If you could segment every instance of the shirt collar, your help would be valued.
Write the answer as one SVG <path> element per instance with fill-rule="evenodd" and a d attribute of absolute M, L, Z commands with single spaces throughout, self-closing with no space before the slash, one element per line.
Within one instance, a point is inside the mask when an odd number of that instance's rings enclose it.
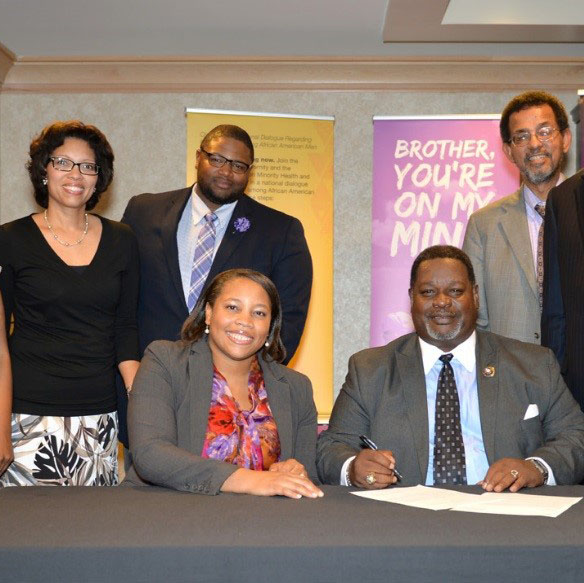
<path fill-rule="evenodd" d="M 447 353 L 435 346 L 428 343 L 418 336 L 423 361 L 424 375 L 427 375 L 442 354 L 452 353 L 454 358 L 468 371 L 471 372 L 475 369 L 476 363 L 476 356 L 475 352 L 476 342 L 476 331 L 472 331 L 474 332 L 463 342 Z"/>
<path fill-rule="evenodd" d="M 196 187 L 196 183 L 193 187 L 191 196 L 192 212 L 192 220 L 194 225 L 198 225 L 203 219 L 205 215 L 211 211 L 197 194 L 195 189 Z M 231 203 L 222 205 L 214 211 L 217 217 L 217 227 L 219 228 L 223 227 L 225 222 L 229 220 L 238 201 Z"/>
<path fill-rule="evenodd" d="M 542 201 L 526 184 L 523 184 L 523 188 L 525 203 L 530 209 L 534 209 L 537 204 L 542 204 L 545 206 L 546 201 Z M 565 179 L 565 176 L 560 172 L 556 186 L 560 185 Z"/>

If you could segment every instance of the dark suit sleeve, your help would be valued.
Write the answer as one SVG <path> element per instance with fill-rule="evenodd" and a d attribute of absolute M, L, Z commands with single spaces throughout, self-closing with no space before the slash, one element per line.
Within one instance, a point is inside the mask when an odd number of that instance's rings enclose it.
<path fill-rule="evenodd" d="M 555 198 L 552 192 L 546 205 L 546 213 L 544 227 L 544 287 L 543 304 L 541 324 L 542 344 L 552 349 L 559 362 L 563 364 L 565 353 L 565 316 L 562 295 L 558 254 L 558 236 L 555 205 Z"/>
<path fill-rule="evenodd" d="M 554 472 L 555 480 L 558 485 L 579 484 L 584 477 L 584 414 L 574 399 L 562 378 L 558 364 L 551 351 L 547 351 L 547 369 L 549 373 L 549 398 L 546 409 L 541 422 L 544 444 L 531 453 L 528 457 L 540 457 L 548 463 Z M 522 422 L 527 436 L 529 433 L 524 425 L 537 422 L 536 418 Z"/>
<path fill-rule="evenodd" d="M 349 370 L 344 384 L 335 402 L 331 416 L 328 429 L 320 434 L 317 446 L 317 468 L 322 483 L 339 485 L 341 469 L 344 463 L 348 458 L 357 454 L 361 449 L 359 438 L 361 434 L 370 435 L 370 419 L 361 392 L 358 370 L 355 361 L 355 355 L 349 359 Z"/>
<path fill-rule="evenodd" d="M 178 446 L 177 408 L 176 398 L 177 388 L 173 386 L 172 369 L 175 365 L 174 360 L 168 349 L 169 344 L 156 342 L 147 349 L 136 377 L 129 402 L 128 417 L 128 425 L 134 468 L 141 479 L 152 484 L 183 491 L 208 494 L 217 494 L 225 480 L 238 469 L 238 466 L 220 461 L 204 458 Z"/>
<path fill-rule="evenodd" d="M 133 196 L 128 202 L 120 222 L 128 225 L 132 228 L 132 222 L 133 210 L 135 207 L 135 202 L 136 196 Z"/>
<path fill-rule="evenodd" d="M 293 219 L 290 223 L 280 257 L 275 261 L 271 275 L 271 278 L 279 292 L 283 311 L 282 338 L 287 354 L 284 365 L 290 360 L 298 347 L 304 328 L 310 300 L 313 274 L 311 257 L 305 237 L 302 225 L 299 220 Z"/>
<path fill-rule="evenodd" d="M 293 457 L 299 462 L 303 464 L 312 480 L 317 481 L 316 463 L 315 459 L 316 453 L 317 423 L 317 413 L 313 398 L 313 393 L 312 386 L 308 377 L 303 377 L 302 386 L 292 387 L 293 395 L 298 412 L 295 443 L 293 449 Z"/>

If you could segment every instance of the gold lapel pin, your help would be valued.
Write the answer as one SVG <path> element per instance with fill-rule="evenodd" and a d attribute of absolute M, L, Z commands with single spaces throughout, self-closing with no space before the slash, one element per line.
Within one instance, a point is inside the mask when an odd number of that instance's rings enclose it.
<path fill-rule="evenodd" d="M 482 375 L 485 377 L 490 378 L 495 376 L 495 367 L 491 365 L 489 365 L 482 370 Z"/>

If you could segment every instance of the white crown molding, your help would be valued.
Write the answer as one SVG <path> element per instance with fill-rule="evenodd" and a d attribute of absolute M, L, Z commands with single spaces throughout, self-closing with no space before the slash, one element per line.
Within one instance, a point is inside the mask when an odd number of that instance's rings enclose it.
<path fill-rule="evenodd" d="M 325 58 L 315 57 L 281 58 L 130 58 L 28 58 L 16 58 L 5 76 L 1 92 L 51 93 L 68 92 L 98 93 L 111 92 L 214 92 L 315 90 L 363 91 L 414 90 L 439 91 L 469 91 L 518 90 L 544 87 L 549 90 L 576 90 L 584 85 L 584 58 L 561 57 L 544 59 L 526 58 L 425 57 L 395 58 Z"/>

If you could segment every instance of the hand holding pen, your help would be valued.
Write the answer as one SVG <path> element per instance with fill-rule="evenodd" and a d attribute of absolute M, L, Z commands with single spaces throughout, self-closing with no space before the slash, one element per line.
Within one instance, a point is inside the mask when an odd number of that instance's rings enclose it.
<path fill-rule="evenodd" d="M 371 439 L 364 435 L 360 435 L 359 437 L 364 446 L 369 449 L 376 451 L 378 451 L 378 447 Z M 398 481 L 404 480 L 401 474 L 400 474 L 395 466 L 395 461 L 393 471 Z"/>
<path fill-rule="evenodd" d="M 355 458 L 351 464 L 349 471 L 349 478 L 353 485 L 370 489 L 378 489 L 387 487 L 395 483 L 403 477 L 395 469 L 395 460 L 391 451 L 387 450 L 378 450 L 377 446 L 368 438 L 363 435 L 360 438 L 365 447 Z"/>

